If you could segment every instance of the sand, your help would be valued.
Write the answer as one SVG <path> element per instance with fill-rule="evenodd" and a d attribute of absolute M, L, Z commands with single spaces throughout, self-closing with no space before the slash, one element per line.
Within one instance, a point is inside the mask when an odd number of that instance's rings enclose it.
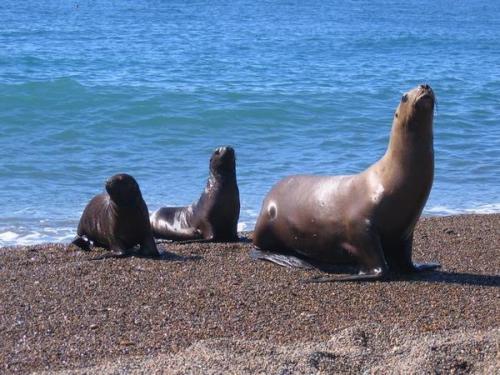
<path fill-rule="evenodd" d="M 415 261 L 439 261 L 443 266 L 440 271 L 399 278 L 382 282 L 308 283 L 319 271 L 292 270 L 248 258 L 252 243 L 222 244 L 161 244 L 160 249 L 165 252 L 161 260 L 135 258 L 94 260 L 102 251 L 81 252 L 62 244 L 0 249 L 0 373 L 28 372 L 212 374 L 226 373 L 243 374 L 418 373 L 500 373 L 500 214 L 490 215 L 470 215 L 420 219 L 415 236 L 414 257 Z"/>

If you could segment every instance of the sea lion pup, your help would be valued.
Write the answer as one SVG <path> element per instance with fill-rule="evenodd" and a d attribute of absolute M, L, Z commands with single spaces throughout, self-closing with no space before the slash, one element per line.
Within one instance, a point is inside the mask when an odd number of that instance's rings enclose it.
<path fill-rule="evenodd" d="M 287 177 L 276 184 L 265 199 L 255 228 L 253 242 L 257 249 L 251 254 L 255 258 L 267 260 L 286 266 L 310 266 L 308 260 L 318 265 L 356 264 L 360 269 L 359 274 L 332 277 L 327 280 L 367 280 L 385 278 L 389 272 L 406 273 L 437 268 L 438 264 L 414 264 L 411 259 L 413 232 L 431 189 L 433 178 L 434 163 L 432 127 L 435 99 L 432 89 L 427 85 L 420 85 L 403 95 L 394 116 L 389 145 L 385 154 L 381 159 L 360 174 L 347 176 L 323 176 L 301 175 Z"/>
<path fill-rule="evenodd" d="M 224 242 L 238 241 L 237 226 L 240 210 L 239 191 L 236 178 L 235 153 L 232 147 L 218 147 L 213 153 L 210 160 L 210 174 L 205 188 L 198 201 L 186 207 L 163 207 L 154 212 L 150 218 L 154 237 L 176 241 L 201 240 Z"/>
<path fill-rule="evenodd" d="M 140 245 L 139 255 L 158 258 L 159 254 L 151 230 L 148 210 L 141 193 L 139 186 L 134 178 L 127 174 L 117 174 L 107 180 L 105 186 L 106 192 L 93 197 L 84 210 L 78 225 L 77 235 L 72 243 L 85 250 L 89 250 L 91 240 L 95 246 L 111 249 L 112 256 L 121 257 L 135 254 L 131 251 L 135 245 Z"/>

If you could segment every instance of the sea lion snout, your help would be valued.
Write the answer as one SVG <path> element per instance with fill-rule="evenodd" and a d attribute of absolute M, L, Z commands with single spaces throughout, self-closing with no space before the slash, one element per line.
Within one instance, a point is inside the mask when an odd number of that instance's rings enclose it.
<path fill-rule="evenodd" d="M 419 94 L 417 98 L 417 102 L 421 101 L 422 100 L 430 101 L 434 102 L 435 98 L 434 92 L 433 91 L 431 87 L 427 84 L 421 84 L 419 87 Z"/>
<path fill-rule="evenodd" d="M 136 182 L 135 179 L 131 176 L 127 174 L 123 173 L 119 174 L 117 174 L 112 176 L 107 179 L 105 184 L 107 189 L 108 188 L 112 188 L 111 189 L 117 186 L 133 185 L 137 183 Z"/>
<path fill-rule="evenodd" d="M 435 102 L 435 95 L 430 85 L 426 84 L 421 84 L 413 90 L 414 92 L 414 105 L 418 108 L 425 110 L 425 111 L 433 109 Z"/>
<path fill-rule="evenodd" d="M 215 149 L 210 160 L 210 170 L 213 172 L 218 171 L 221 173 L 226 170 L 230 172 L 235 168 L 235 153 L 234 149 L 230 146 L 222 146 Z"/>
<path fill-rule="evenodd" d="M 222 146 L 215 149 L 214 154 L 217 155 L 223 156 L 226 154 L 235 156 L 234 155 L 235 153 L 233 148 L 230 146 Z"/>

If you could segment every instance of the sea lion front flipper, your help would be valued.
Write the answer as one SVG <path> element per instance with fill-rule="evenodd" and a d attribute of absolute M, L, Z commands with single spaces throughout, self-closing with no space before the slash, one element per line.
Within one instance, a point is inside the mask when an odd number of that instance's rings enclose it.
<path fill-rule="evenodd" d="M 302 259 L 290 254 L 285 254 L 263 251 L 257 248 L 253 248 L 250 253 L 250 257 L 253 259 L 256 259 L 269 261 L 284 267 L 293 268 L 311 269 L 315 268 L 314 266 Z"/>
<path fill-rule="evenodd" d="M 145 240 L 141 243 L 139 251 L 140 254 L 147 257 L 151 257 L 155 258 L 160 257 L 155 241 L 152 234 L 151 233 L 146 236 Z"/>
<path fill-rule="evenodd" d="M 330 277 L 323 277 L 315 278 L 305 281 L 308 283 L 319 283 L 341 281 L 371 281 L 382 280 L 386 279 L 387 275 L 379 269 L 375 269 L 370 272 L 361 272 L 356 275 L 342 275 Z M 417 264 L 413 264 L 413 272 L 421 272 L 433 270 L 441 267 L 441 265 L 437 263 Z"/>
<path fill-rule="evenodd" d="M 116 252 L 112 251 L 114 252 L 108 252 L 99 256 L 95 257 L 89 260 L 100 260 L 114 258 L 119 258 L 117 259 L 129 257 L 133 255 L 131 252 L 127 252 L 121 251 L 123 252 Z"/>
<path fill-rule="evenodd" d="M 136 254 L 136 253 L 133 248 L 129 249 L 127 249 L 120 245 L 115 243 L 110 246 L 109 247 L 110 252 L 100 255 L 91 259 L 92 260 L 100 260 L 112 258 L 124 258 L 132 256 Z"/>
<path fill-rule="evenodd" d="M 363 272 L 353 275 L 348 275 L 328 276 L 313 278 L 305 281 L 305 283 L 320 283 L 342 281 L 373 281 L 382 280 L 386 278 L 386 274 L 380 269 L 375 269 L 368 273 Z"/>
<path fill-rule="evenodd" d="M 353 281 L 371 281 L 382 280 L 386 278 L 389 270 L 380 241 L 380 237 L 375 233 L 369 233 L 365 235 L 359 234 L 357 240 L 351 243 L 344 245 L 356 255 L 357 264 L 358 262 L 361 268 L 358 274 L 349 275 L 327 276 L 309 280 L 306 282 L 316 282 Z"/>
<path fill-rule="evenodd" d="M 73 240 L 71 243 L 76 246 L 80 248 L 81 250 L 88 251 L 90 250 L 91 244 L 90 240 L 85 236 L 81 236 L 77 235 Z"/>
<path fill-rule="evenodd" d="M 413 237 L 413 233 L 411 236 L 394 244 L 386 244 L 384 248 L 391 269 L 399 273 L 406 274 L 419 272 L 430 271 L 441 267 L 440 263 L 433 262 L 427 263 L 413 263 L 412 259 Z"/>

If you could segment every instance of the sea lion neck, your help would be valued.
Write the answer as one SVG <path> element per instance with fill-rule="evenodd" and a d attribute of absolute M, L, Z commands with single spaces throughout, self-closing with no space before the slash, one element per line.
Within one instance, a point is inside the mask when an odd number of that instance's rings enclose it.
<path fill-rule="evenodd" d="M 224 169 L 226 168 L 210 168 L 208 182 L 207 180 L 207 185 L 213 185 L 219 182 L 227 182 L 236 180 L 236 169 L 234 165 L 233 164 L 232 168 Z"/>
<path fill-rule="evenodd" d="M 429 158 L 433 158 L 433 141 L 432 120 L 424 127 L 417 130 L 411 129 L 407 126 L 397 122 L 397 119 L 393 124 L 387 149 L 384 157 L 392 160 L 396 162 L 400 162 L 406 164 L 420 163 Z"/>
<path fill-rule="evenodd" d="M 388 162 L 392 165 L 400 165 L 405 168 L 424 168 L 433 163 L 433 105 L 422 105 L 418 102 L 422 95 L 416 96 L 413 90 L 405 96 L 411 97 L 406 101 L 402 101 L 395 112 L 391 130 L 389 143 L 385 154 L 381 162 L 384 163 Z"/>
<path fill-rule="evenodd" d="M 129 211 L 136 210 L 139 205 L 142 198 L 143 197 L 137 197 L 137 198 L 130 201 L 124 202 L 117 201 L 115 200 L 110 196 L 109 195 L 110 208 L 111 208 L 116 212 L 124 212 Z"/>
<path fill-rule="evenodd" d="M 393 123 L 388 147 L 383 157 L 370 168 L 378 183 L 382 185 L 386 193 L 394 197 L 401 194 L 396 192 L 402 192 L 401 202 L 407 201 L 409 195 L 413 204 L 409 206 L 409 212 L 414 212 L 415 207 L 424 205 L 431 188 L 434 175 L 434 159 L 432 125 L 432 117 L 422 121 L 422 117 L 418 118 L 420 129 L 410 128 L 404 123 L 397 119 Z M 402 203 L 401 210 L 406 206 Z"/>

